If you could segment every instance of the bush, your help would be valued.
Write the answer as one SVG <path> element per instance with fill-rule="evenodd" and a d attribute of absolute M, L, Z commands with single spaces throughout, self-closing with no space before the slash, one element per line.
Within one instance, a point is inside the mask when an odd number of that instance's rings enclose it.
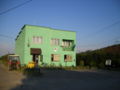
<path fill-rule="evenodd" d="M 98 67 L 101 68 L 105 68 L 105 64 L 102 62 L 101 62 Z"/>
<path fill-rule="evenodd" d="M 4 65 L 8 65 L 8 55 L 4 55 L 3 57 L 2 55 L 0 59 L 1 61 Z"/>
<path fill-rule="evenodd" d="M 90 61 L 90 66 L 96 67 L 97 66 L 95 61 L 91 60 L 93 61 Z"/>
<path fill-rule="evenodd" d="M 80 60 L 79 64 L 80 66 L 84 66 L 84 61 L 82 60 Z"/>

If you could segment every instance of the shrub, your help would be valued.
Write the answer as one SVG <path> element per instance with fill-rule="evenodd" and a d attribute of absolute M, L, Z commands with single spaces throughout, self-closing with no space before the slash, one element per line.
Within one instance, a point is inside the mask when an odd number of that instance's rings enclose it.
<path fill-rule="evenodd" d="M 105 65 L 102 61 L 99 65 L 99 68 L 105 68 Z"/>
<path fill-rule="evenodd" d="M 80 60 L 79 64 L 80 66 L 84 66 L 84 61 L 82 60 Z"/>

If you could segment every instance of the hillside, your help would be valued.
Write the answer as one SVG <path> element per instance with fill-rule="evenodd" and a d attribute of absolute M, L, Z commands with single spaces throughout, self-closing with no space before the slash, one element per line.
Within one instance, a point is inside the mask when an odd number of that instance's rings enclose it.
<path fill-rule="evenodd" d="M 88 51 L 80 53 L 77 54 L 77 65 L 80 66 L 78 65 L 86 66 L 90 66 L 91 68 L 91 66 L 100 68 L 104 68 L 105 66 L 106 59 L 107 61 L 108 59 L 112 61 L 112 63 L 111 67 L 120 67 L 120 44 L 116 44 L 118 45 L 114 45 L 99 49 L 92 51 Z"/>

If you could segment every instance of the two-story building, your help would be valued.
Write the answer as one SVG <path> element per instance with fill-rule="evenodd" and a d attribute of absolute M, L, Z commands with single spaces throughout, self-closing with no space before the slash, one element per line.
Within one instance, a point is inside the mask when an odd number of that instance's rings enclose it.
<path fill-rule="evenodd" d="M 27 64 L 32 61 L 34 61 L 40 65 L 52 66 L 76 66 L 76 52 L 75 48 L 76 44 L 76 32 L 70 31 L 60 30 L 47 27 L 36 26 L 30 25 L 24 25 L 21 29 L 21 30 L 16 38 L 15 43 L 16 43 L 15 48 L 15 54 L 19 55 L 20 57 L 20 61 L 21 65 L 23 65 Z"/>

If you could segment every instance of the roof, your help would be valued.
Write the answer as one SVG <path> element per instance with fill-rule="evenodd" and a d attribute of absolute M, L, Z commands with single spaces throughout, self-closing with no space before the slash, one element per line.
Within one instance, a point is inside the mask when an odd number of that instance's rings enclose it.
<path fill-rule="evenodd" d="M 15 40 L 17 40 L 17 39 L 24 28 L 27 26 L 30 27 L 28 26 L 32 27 L 36 27 L 41 28 L 39 27 L 46 28 L 51 30 L 62 31 L 69 32 L 73 32 L 77 33 L 75 31 L 67 30 L 62 30 L 49 27 L 43 26 L 31 25 L 25 24 L 21 29 L 17 36 Z"/>
<path fill-rule="evenodd" d="M 38 28 L 42 27 L 43 28 L 47 28 L 53 30 L 63 31 L 70 32 L 74 32 L 76 31 L 68 30 L 64 30 L 53 28 L 44 26 L 32 25 L 25 24 L 22 28 L 24 28 L 26 26 L 38 27 Z"/>

